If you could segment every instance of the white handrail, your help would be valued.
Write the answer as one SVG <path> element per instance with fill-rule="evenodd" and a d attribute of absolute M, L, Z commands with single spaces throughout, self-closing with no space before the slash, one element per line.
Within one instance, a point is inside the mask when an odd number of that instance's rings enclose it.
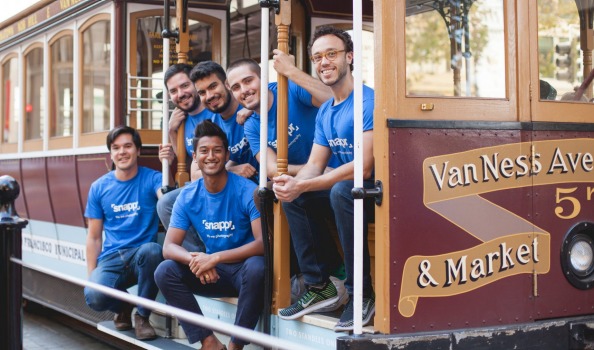
<path fill-rule="evenodd" d="M 353 0 L 353 18 L 354 80 L 354 187 L 360 188 L 363 187 L 363 115 L 362 94 L 363 90 L 362 77 L 362 7 L 361 0 Z M 354 334 L 358 335 L 362 334 L 362 274 L 363 270 L 362 266 L 363 260 L 363 199 L 354 199 L 354 206 L 354 305 Z"/>
<path fill-rule="evenodd" d="M 262 7 L 261 12 L 261 64 L 260 106 L 260 136 L 259 183 L 260 188 L 265 188 L 267 184 L 267 155 L 268 113 L 268 83 L 269 79 L 268 62 L 269 32 L 269 7 Z"/>
<path fill-rule="evenodd" d="M 169 131 L 168 125 L 169 121 L 169 100 L 168 91 L 163 84 L 162 105 L 162 144 L 166 144 L 169 143 L 169 139 L 168 135 Z M 163 38 L 163 75 L 169 67 L 170 61 L 170 42 L 169 38 Z M 168 186 L 170 181 L 169 178 L 169 162 L 167 159 L 163 159 L 162 164 L 162 186 Z"/>
<path fill-rule="evenodd" d="M 292 342 L 259 332 L 230 324 L 225 322 L 210 318 L 181 309 L 134 295 L 85 280 L 51 270 L 35 264 L 26 263 L 19 259 L 11 257 L 12 262 L 26 267 L 80 286 L 92 288 L 112 297 L 122 300 L 134 305 L 139 305 L 161 313 L 173 316 L 179 319 L 217 332 L 236 337 L 267 348 L 276 349 L 299 350 L 312 350 L 312 348 L 306 347 L 298 343 Z"/>

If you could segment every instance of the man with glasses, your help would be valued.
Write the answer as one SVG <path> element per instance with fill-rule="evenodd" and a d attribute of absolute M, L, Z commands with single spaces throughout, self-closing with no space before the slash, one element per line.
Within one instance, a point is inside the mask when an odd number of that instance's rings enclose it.
<path fill-rule="evenodd" d="M 283 205 L 291 231 L 299 231 L 300 241 L 293 240 L 293 246 L 300 272 L 308 291 L 304 294 L 313 300 L 304 304 L 304 307 L 286 316 L 281 314 L 282 318 L 293 319 L 312 311 L 328 311 L 337 309 L 347 300 L 342 280 L 335 277 L 342 266 L 342 261 L 335 243 L 331 236 L 328 221 L 334 217 L 327 192 L 307 192 L 294 201 Z M 274 66 L 277 71 L 289 78 L 288 91 L 288 173 L 294 176 L 307 161 L 313 144 L 315 121 L 319 106 L 331 96 L 329 88 L 316 79 L 296 68 L 291 57 L 278 50 L 274 50 Z M 255 61 L 248 59 L 241 59 L 232 63 L 227 70 L 227 82 L 231 91 L 241 105 L 256 112 L 245 123 L 244 128 L 254 154 L 259 161 L 263 151 L 268 160 L 267 173 L 269 179 L 277 175 L 276 155 L 277 133 L 276 129 L 278 96 L 277 83 L 270 83 L 267 91 L 269 98 L 267 147 L 264 151 L 259 148 L 260 128 L 260 110 L 267 106 L 260 106 L 260 67 Z"/>
<path fill-rule="evenodd" d="M 308 161 L 295 176 L 283 175 L 273 178 L 273 189 L 278 199 L 284 202 L 284 206 L 308 192 L 330 190 L 330 201 L 334 214 L 343 251 L 347 276 L 345 284 L 350 299 L 335 327 L 335 331 L 347 331 L 353 329 L 353 310 L 354 226 L 353 222 L 354 210 L 354 200 L 350 192 L 354 185 L 354 155 L 353 151 L 354 137 L 354 79 L 352 73 L 353 65 L 353 44 L 349 34 L 342 30 L 326 26 L 316 29 L 309 46 L 312 61 L 318 76 L 323 83 L 331 88 L 333 97 L 321 106 L 316 119 L 314 144 Z M 363 86 L 364 187 L 373 187 L 373 123 L 374 91 L 367 86 Z M 373 201 L 368 199 L 365 203 L 363 250 L 363 325 L 369 324 L 375 311 L 375 297 L 370 276 L 370 260 L 367 236 L 367 224 L 373 213 Z M 309 301 L 304 299 L 306 295 L 301 300 L 287 308 L 280 311 L 279 316 L 285 317 L 297 310 L 304 309 Z M 298 230 L 290 230 L 295 245 L 307 238 Z M 333 154 L 341 164 L 331 171 L 324 171 Z"/>

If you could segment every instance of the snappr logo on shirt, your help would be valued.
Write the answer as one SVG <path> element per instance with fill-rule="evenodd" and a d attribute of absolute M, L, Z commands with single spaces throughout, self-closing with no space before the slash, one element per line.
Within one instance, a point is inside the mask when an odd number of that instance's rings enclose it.
<path fill-rule="evenodd" d="M 245 136 L 242 140 L 235 145 L 233 146 L 229 146 L 229 149 L 232 154 L 234 154 L 240 151 L 247 145 L 248 145 L 248 141 L 246 137 Z"/>
<path fill-rule="evenodd" d="M 232 222 L 232 221 L 209 222 L 205 220 L 201 221 L 204 225 L 205 229 L 210 230 L 217 230 L 221 231 L 234 230 L 235 228 Z"/>
<path fill-rule="evenodd" d="M 113 204 L 111 206 L 115 214 L 116 213 L 123 211 L 137 211 L 141 210 L 137 200 L 136 202 L 133 202 L 119 205 Z"/>
<path fill-rule="evenodd" d="M 346 139 L 335 138 L 334 140 L 328 140 L 329 146 L 334 147 L 336 146 L 345 147 L 353 148 L 353 146 L 348 144 L 348 140 Z"/>
<path fill-rule="evenodd" d="M 293 136 L 293 132 L 299 130 L 299 126 L 294 126 L 292 122 L 290 125 L 289 123 L 288 130 L 288 134 L 289 136 Z"/>

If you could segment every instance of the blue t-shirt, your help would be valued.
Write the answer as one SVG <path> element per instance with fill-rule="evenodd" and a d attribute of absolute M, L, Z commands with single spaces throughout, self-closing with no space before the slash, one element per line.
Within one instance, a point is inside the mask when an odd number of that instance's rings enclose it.
<path fill-rule="evenodd" d="M 289 80 L 288 91 L 288 160 L 289 164 L 305 164 L 309 157 L 313 143 L 315 120 L 318 110 L 312 103 L 312 96 L 308 91 Z M 277 145 L 277 83 L 269 83 L 269 90 L 272 91 L 273 99 L 272 105 L 268 112 L 268 135 L 267 140 L 268 144 L 276 153 Z M 258 154 L 260 150 L 260 117 L 256 112 L 245 122 L 244 129 L 254 155 Z"/>
<path fill-rule="evenodd" d="M 137 175 L 132 179 L 125 181 L 121 181 L 116 178 L 113 170 L 93 182 L 90 189 L 84 217 L 103 220 L 105 239 L 103 243 L 103 249 L 98 259 L 99 260 L 113 252 L 122 249 L 137 247 L 145 243 L 156 241 L 159 220 L 156 212 L 157 196 L 157 191 L 162 185 L 162 174 L 154 170 L 139 166 Z"/>
<path fill-rule="evenodd" d="M 186 185 L 180 193 L 175 202 L 169 227 L 174 227 L 186 231 L 191 225 L 195 228 L 206 247 L 206 252 L 210 254 L 239 247 L 255 240 L 252 233 L 251 222 L 261 216 L 255 205 L 253 198 L 253 193 L 257 185 L 249 180 L 229 172 L 227 182 L 224 189 L 218 193 L 211 193 L 206 190 L 203 178 Z"/>
<path fill-rule="evenodd" d="M 354 92 L 351 92 L 348 98 L 338 105 L 334 106 L 334 98 L 330 99 L 320 107 L 316 120 L 315 136 L 314 143 L 330 148 L 333 154 L 338 160 L 340 165 L 348 163 L 354 160 Z M 374 90 L 364 85 L 363 88 L 363 131 L 373 130 Z"/>
<path fill-rule="evenodd" d="M 215 114 L 209 110 L 205 108 L 204 110 L 199 113 L 195 115 L 188 115 L 185 121 L 185 128 L 184 133 L 187 156 L 191 157 L 193 153 L 193 144 L 194 132 L 197 125 L 201 122 L 207 119 L 211 120 Z"/>
<path fill-rule="evenodd" d="M 236 121 L 237 112 L 242 109 L 240 104 L 238 108 L 235 112 L 232 117 L 226 120 L 218 113 L 212 117 L 212 121 L 219 126 L 225 133 L 228 139 L 230 155 L 230 160 L 235 162 L 238 164 L 243 164 L 248 163 L 258 169 L 258 163 L 253 154 L 246 136 L 245 135 L 243 126 L 238 124 Z"/>

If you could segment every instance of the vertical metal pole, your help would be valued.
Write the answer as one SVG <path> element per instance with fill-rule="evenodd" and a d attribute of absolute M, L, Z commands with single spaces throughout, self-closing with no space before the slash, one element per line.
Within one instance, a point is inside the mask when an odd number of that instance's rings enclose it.
<path fill-rule="evenodd" d="M 22 273 L 21 266 L 10 261 L 11 256 L 21 259 L 21 232 L 28 222 L 19 218 L 14 209 L 14 201 L 18 196 L 20 188 L 17 182 L 11 176 L 0 176 L 0 287 L 0 325 L 0 349 L 22 350 Z"/>

